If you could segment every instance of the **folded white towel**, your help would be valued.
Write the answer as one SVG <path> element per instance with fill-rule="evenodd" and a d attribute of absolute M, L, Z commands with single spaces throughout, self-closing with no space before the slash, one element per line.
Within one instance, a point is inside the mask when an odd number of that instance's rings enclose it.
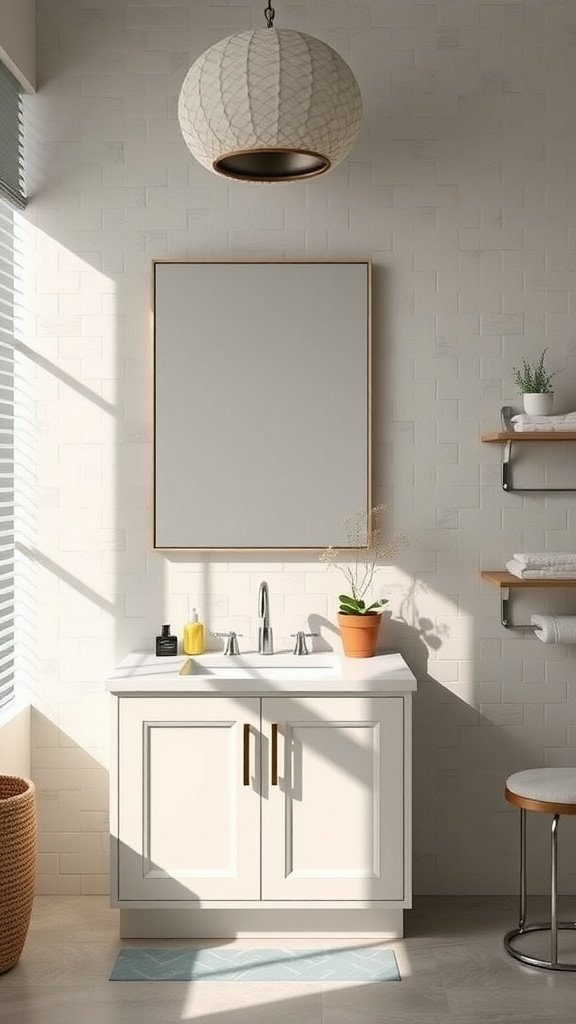
<path fill-rule="evenodd" d="M 513 430 L 517 432 L 548 431 L 572 431 L 576 429 L 576 412 L 571 412 L 566 414 L 546 416 L 538 416 L 527 414 L 518 414 L 512 417 L 511 421 Z"/>
<path fill-rule="evenodd" d="M 521 579 L 576 579 L 576 565 L 556 566 L 558 565 L 531 569 L 527 569 L 524 565 L 513 558 L 506 563 L 506 569 L 513 575 Z"/>
<path fill-rule="evenodd" d="M 565 568 L 574 565 L 576 568 L 576 553 L 570 552 L 531 552 L 527 553 L 514 553 L 512 557 L 526 569 L 538 569 L 556 566 L 554 567 Z"/>
<path fill-rule="evenodd" d="M 537 423 L 527 424 L 517 423 L 513 424 L 513 432 L 519 432 L 533 433 L 542 432 L 553 432 L 557 433 L 568 432 L 572 432 L 576 430 L 576 419 L 575 421 L 567 422 L 563 424 Z"/>
<path fill-rule="evenodd" d="M 535 415 L 523 413 L 517 414 L 512 417 L 511 421 L 515 423 L 555 423 L 559 424 L 565 422 L 576 423 L 576 411 L 564 414 L 550 415 Z"/>
<path fill-rule="evenodd" d="M 544 643 L 563 644 L 576 644 L 576 616 L 560 615 L 540 615 L 536 614 L 531 616 L 531 624 L 535 626 L 534 636 Z"/>

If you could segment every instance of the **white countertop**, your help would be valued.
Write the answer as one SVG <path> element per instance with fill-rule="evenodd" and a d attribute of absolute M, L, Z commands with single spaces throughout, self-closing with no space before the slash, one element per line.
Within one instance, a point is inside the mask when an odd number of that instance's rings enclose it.
<path fill-rule="evenodd" d="M 346 658 L 326 651 L 297 657 L 288 652 L 260 656 L 251 651 L 237 656 L 226 657 L 221 654 L 208 654 L 191 658 L 185 655 L 158 657 L 148 651 L 135 651 L 125 658 L 106 682 L 106 690 L 118 695 L 154 694 L 228 694 L 233 693 L 278 695 L 406 693 L 416 690 L 416 679 L 399 653 L 388 653 L 364 659 Z"/>

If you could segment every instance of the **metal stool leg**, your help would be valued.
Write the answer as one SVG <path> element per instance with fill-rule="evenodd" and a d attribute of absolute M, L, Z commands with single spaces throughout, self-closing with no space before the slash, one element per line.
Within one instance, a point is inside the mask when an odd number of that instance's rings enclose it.
<path fill-rule="evenodd" d="M 559 815 L 553 815 L 551 834 L 551 908 L 550 923 L 526 924 L 527 906 L 526 832 L 526 811 L 522 808 L 520 812 L 520 880 L 519 925 L 504 935 L 504 947 L 507 953 L 524 964 L 535 967 L 552 969 L 559 971 L 576 971 L 576 963 L 564 963 L 558 961 L 558 930 L 576 930 L 576 922 L 559 922 L 557 916 L 558 838 Z M 543 960 L 521 952 L 513 944 L 513 940 L 531 932 L 550 932 L 550 960 Z"/>
<path fill-rule="evenodd" d="M 550 958 L 552 966 L 556 966 L 558 962 L 558 932 L 557 909 L 557 871 L 558 849 L 558 831 L 559 815 L 554 815 L 551 830 L 551 914 L 550 929 L 551 947 Z"/>
<path fill-rule="evenodd" d="M 520 890 L 519 929 L 523 930 L 526 924 L 527 908 L 527 879 L 526 856 L 526 811 L 523 807 L 520 811 Z"/>

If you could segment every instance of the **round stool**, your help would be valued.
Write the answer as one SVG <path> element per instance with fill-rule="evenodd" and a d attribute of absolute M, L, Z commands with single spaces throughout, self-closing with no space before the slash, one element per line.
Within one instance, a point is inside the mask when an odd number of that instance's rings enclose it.
<path fill-rule="evenodd" d="M 576 814 L 576 768 L 542 768 L 515 773 L 506 780 L 505 799 L 520 809 L 520 899 L 518 927 L 511 930 L 504 936 L 504 947 L 511 956 L 527 965 L 558 970 L 576 971 L 576 963 L 558 962 L 558 929 L 576 930 L 576 923 L 557 921 L 557 853 L 559 817 L 563 814 Z M 526 924 L 527 893 L 526 888 L 526 810 L 550 814 L 553 816 L 551 830 L 551 914 L 549 923 Z M 521 952 L 513 946 L 513 940 L 520 935 L 541 931 L 550 931 L 550 960 L 541 960 Z"/>

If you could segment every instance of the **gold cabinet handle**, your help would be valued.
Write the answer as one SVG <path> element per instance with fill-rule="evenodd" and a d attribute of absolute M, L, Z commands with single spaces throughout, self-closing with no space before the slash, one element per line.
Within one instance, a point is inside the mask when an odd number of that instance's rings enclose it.
<path fill-rule="evenodd" d="M 243 729 L 243 786 L 250 786 L 250 724 L 245 723 Z"/>
<path fill-rule="evenodd" d="M 278 726 L 276 722 L 271 725 L 271 786 L 278 786 Z"/>

